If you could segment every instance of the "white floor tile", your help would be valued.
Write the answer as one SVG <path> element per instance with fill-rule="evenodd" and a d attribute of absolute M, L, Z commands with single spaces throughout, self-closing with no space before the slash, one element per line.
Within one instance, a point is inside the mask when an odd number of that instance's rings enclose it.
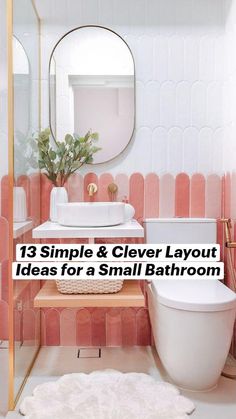
<path fill-rule="evenodd" d="M 159 359 L 155 351 L 148 347 L 107 348 L 102 348 L 101 358 L 77 358 L 78 351 L 78 347 L 44 347 L 41 350 L 34 366 L 31 376 L 27 382 L 15 412 L 9 412 L 6 419 L 22 419 L 22 417 L 17 411 L 22 398 L 31 394 L 35 386 L 43 382 L 55 380 L 61 375 L 74 372 L 89 372 L 109 368 L 117 369 L 123 372 L 131 372 L 131 371 L 148 373 L 154 376 L 159 380 L 165 380 L 165 375 L 161 367 Z M 196 406 L 196 411 L 189 417 L 193 419 L 236 419 L 236 381 L 221 377 L 217 388 L 211 392 L 205 393 L 201 393 L 182 391 L 182 393 L 192 400 Z"/>
<path fill-rule="evenodd" d="M 236 380 L 229 379 L 222 376 L 216 389 L 210 392 L 205 393 L 201 393 L 182 391 L 182 394 L 189 398 L 193 401 L 196 406 L 196 410 L 191 417 L 194 419 L 236 419 Z"/>
<path fill-rule="evenodd" d="M 8 388 L 7 384 L 8 380 L 8 349 L 2 349 L 4 348 L 0 349 L 0 395 L 1 393 L 0 402 L 0 419 L 2 419 L 6 413 L 7 412 L 8 394 Z"/>

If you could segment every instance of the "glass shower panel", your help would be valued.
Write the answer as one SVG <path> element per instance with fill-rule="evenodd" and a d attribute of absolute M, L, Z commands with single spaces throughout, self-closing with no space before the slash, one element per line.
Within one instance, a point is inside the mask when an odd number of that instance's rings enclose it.
<path fill-rule="evenodd" d="M 13 193 L 14 209 L 13 213 L 14 221 L 14 255 L 17 243 L 32 243 L 36 241 L 32 239 L 32 229 L 40 223 L 40 175 L 38 165 L 37 147 L 34 138 L 40 128 L 40 117 L 39 106 L 40 100 L 39 21 L 33 3 L 29 0 L 14 0 L 13 5 L 13 77 L 14 99 L 14 184 Z M 38 350 L 40 343 L 40 310 L 34 308 L 33 300 L 40 287 L 40 281 L 25 281 L 15 280 L 14 285 L 13 299 L 14 323 L 14 398 L 17 395 L 30 369 Z"/>

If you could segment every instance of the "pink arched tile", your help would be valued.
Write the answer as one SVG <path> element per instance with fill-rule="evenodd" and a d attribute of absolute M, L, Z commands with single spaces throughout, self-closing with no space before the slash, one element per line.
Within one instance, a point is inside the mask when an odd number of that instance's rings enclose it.
<path fill-rule="evenodd" d="M 120 309 L 118 308 L 112 308 L 107 311 L 106 316 L 106 346 L 121 346 L 122 344 L 122 326 Z"/>
<path fill-rule="evenodd" d="M 30 306 L 33 307 L 34 307 L 34 299 L 37 294 L 40 290 L 41 287 L 40 282 L 41 281 L 34 280 L 32 282 L 31 280 L 29 285 L 30 301 Z"/>
<path fill-rule="evenodd" d="M 76 344 L 80 346 L 91 346 L 92 341 L 91 332 L 91 315 L 89 310 L 84 308 L 77 310 L 76 321 Z"/>
<path fill-rule="evenodd" d="M 14 281 L 14 301 L 17 305 L 17 301 L 22 300 L 22 303 L 25 308 L 29 308 L 29 302 L 30 296 L 29 289 L 29 285 L 31 281 L 24 280 L 20 281 Z"/>
<path fill-rule="evenodd" d="M 131 205 L 135 208 L 135 216 L 134 214 L 135 219 L 141 222 L 143 221 L 144 213 L 144 179 L 141 173 L 135 173 L 131 175 L 129 185 L 130 194 L 129 195 L 129 201 Z"/>
<path fill-rule="evenodd" d="M 9 268 L 8 264 L 8 260 L 6 260 L 1 262 L 1 269 L 0 267 L 1 273 L 1 290 L 0 301 L 1 299 L 3 300 L 7 302 L 8 302 L 9 298 L 9 294 L 8 289 L 9 291 L 8 285 L 9 287 L 8 280 L 8 268 Z"/>
<path fill-rule="evenodd" d="M 228 287 L 232 289 L 233 281 L 233 279 L 231 269 L 230 269 L 228 264 L 226 264 L 225 267 L 225 273 L 226 271 L 225 278 L 225 283 Z"/>
<path fill-rule="evenodd" d="M 209 175 L 206 180 L 206 209 L 205 214 L 206 212 L 206 217 L 219 218 L 221 217 L 221 180 L 220 176 L 216 175 L 212 174 L 214 175 Z"/>
<path fill-rule="evenodd" d="M 154 218 L 159 216 L 159 180 L 158 176 L 154 173 L 151 173 L 146 176 L 145 181 L 145 218 Z"/>
<path fill-rule="evenodd" d="M 30 176 L 30 206 L 29 215 L 32 219 L 34 223 L 34 225 L 38 225 L 40 222 L 40 211 L 41 201 L 40 180 L 40 175 L 39 173 L 35 173 L 31 175 Z"/>
<path fill-rule="evenodd" d="M 43 243 L 53 244 L 60 243 L 60 240 L 58 239 L 54 239 L 54 238 L 52 239 L 41 239 L 40 242 Z"/>
<path fill-rule="evenodd" d="M 191 188 L 190 197 L 191 202 L 190 205 L 190 213 L 191 217 L 204 217 L 205 215 L 205 179 L 203 175 L 198 173 L 197 173 L 192 176 L 190 190 Z"/>
<path fill-rule="evenodd" d="M 35 313 L 33 309 L 27 309 L 23 311 L 23 340 L 24 342 L 29 341 L 32 345 L 35 339 Z"/>
<path fill-rule="evenodd" d="M 61 335 L 60 344 L 62 346 L 75 346 L 76 344 L 76 310 L 74 310 L 66 308 L 67 309 L 63 309 L 60 315 L 60 337 Z"/>
<path fill-rule="evenodd" d="M 1 178 L 1 215 L 7 219 L 8 221 L 10 210 L 10 204 L 13 198 L 13 196 L 10 191 L 10 184 L 8 175 Z"/>
<path fill-rule="evenodd" d="M 219 219 L 217 222 L 217 243 L 220 244 L 220 259 L 223 260 L 224 260 L 224 242 L 224 225 Z"/>
<path fill-rule="evenodd" d="M 137 331 L 137 345 L 144 346 L 150 345 L 151 341 L 151 329 L 149 317 L 148 310 L 147 308 L 140 308 L 137 313 L 136 315 Z"/>
<path fill-rule="evenodd" d="M 224 193 L 225 189 L 224 180 L 224 175 L 222 175 L 221 178 L 221 218 L 224 218 Z"/>
<path fill-rule="evenodd" d="M 42 175 L 41 178 L 41 222 L 44 222 L 48 220 L 49 219 L 50 205 L 50 194 L 53 186 L 51 182 L 49 181 L 45 175 Z"/>
<path fill-rule="evenodd" d="M 66 184 L 66 186 L 68 194 L 69 202 L 79 202 L 83 201 L 84 193 L 84 188 L 83 190 L 84 185 L 84 181 L 83 176 L 79 173 L 74 173 L 74 174 L 70 176 Z"/>
<path fill-rule="evenodd" d="M 145 306 L 147 306 L 147 284 L 146 280 L 139 280 L 140 287 L 145 298 Z"/>
<path fill-rule="evenodd" d="M 84 238 L 75 238 L 65 239 L 67 238 L 64 239 L 62 238 L 57 241 L 61 244 L 81 244 L 85 243 L 84 244 L 88 243 L 88 239 Z"/>
<path fill-rule="evenodd" d="M 221 200 L 222 212 L 221 214 L 222 218 L 225 218 L 225 189 L 226 185 L 225 178 L 226 174 L 222 175 L 221 184 Z"/>
<path fill-rule="evenodd" d="M 4 301 L 0 300 L 0 340 L 8 340 L 8 304 Z"/>
<path fill-rule="evenodd" d="M 118 174 L 117 176 L 116 174 L 114 181 L 115 183 L 118 187 L 117 197 L 117 201 L 122 201 L 128 199 L 129 199 L 129 179 L 127 175 L 125 174 Z"/>
<path fill-rule="evenodd" d="M 92 346 L 106 346 L 106 309 L 102 308 L 95 308 L 91 315 L 92 327 Z"/>
<path fill-rule="evenodd" d="M 102 202 L 106 202 L 114 200 L 116 200 L 116 196 L 115 194 L 113 198 L 108 192 L 108 188 L 107 190 L 109 184 L 114 182 L 113 176 L 112 175 L 108 173 L 103 173 L 105 174 L 100 175 L 98 183 L 98 188 L 97 197 L 98 201 Z"/>
<path fill-rule="evenodd" d="M 236 224 L 235 220 L 233 224 L 232 235 L 232 240 L 236 241 Z M 234 266 L 236 270 L 236 249 L 234 249 Z M 225 250 L 225 255 L 227 252 L 227 250 Z"/>
<path fill-rule="evenodd" d="M 15 342 L 19 342 L 21 344 L 23 340 L 22 318 L 23 316 L 22 312 L 18 311 L 15 307 L 14 312 L 14 338 Z"/>
<path fill-rule="evenodd" d="M 9 225 L 7 220 L 6 219 L 6 218 L 0 216 L 0 263 L 3 261 L 8 259 L 9 235 Z"/>
<path fill-rule="evenodd" d="M 43 346 L 47 346 L 46 337 L 46 311 L 48 310 L 44 309 L 41 309 L 41 345 Z"/>
<path fill-rule="evenodd" d="M 159 210 L 159 216 L 163 218 L 168 217 L 174 217 L 175 211 L 175 184 L 174 177 L 170 174 L 164 174 L 160 179 L 160 196 L 159 201 L 160 199 Z"/>
<path fill-rule="evenodd" d="M 31 243 L 35 243 L 35 241 L 32 237 L 32 232 L 31 230 L 27 232 L 22 235 L 19 239 L 19 243 L 27 243 L 27 244 Z"/>
<path fill-rule="evenodd" d="M 30 213 L 30 180 L 28 176 L 26 175 L 20 175 L 16 182 L 16 186 L 23 187 L 25 191 L 26 196 L 27 208 L 27 214 L 29 217 Z"/>
<path fill-rule="evenodd" d="M 125 346 L 132 346 L 137 344 L 137 338 L 136 317 L 136 313 L 134 309 L 132 308 L 126 308 L 121 311 L 122 330 L 122 345 Z"/>
<path fill-rule="evenodd" d="M 176 176 L 175 183 L 175 216 L 180 217 L 189 217 L 190 207 L 190 182 L 189 177 L 186 173 L 181 173 Z"/>
<path fill-rule="evenodd" d="M 41 330 L 41 311 L 42 310 L 38 309 L 33 310 L 35 311 L 35 344 L 39 344 L 40 346 L 41 342 L 40 336 Z"/>
<path fill-rule="evenodd" d="M 223 213 L 225 218 L 230 218 L 231 216 L 231 177 L 230 173 L 226 173 L 224 177 L 224 186 L 223 190 L 224 198 L 224 209 Z"/>
<path fill-rule="evenodd" d="M 220 219 L 224 218 L 224 185 L 223 176 L 221 176 L 220 179 L 220 206 L 219 204 L 220 208 L 220 213 L 219 217 Z M 231 217 L 232 219 L 232 214 Z"/>
<path fill-rule="evenodd" d="M 51 308 L 45 312 L 45 329 L 46 345 L 49 346 L 56 346 L 60 345 L 60 313 L 55 309 Z"/>
<path fill-rule="evenodd" d="M 96 174 L 94 173 L 89 173 L 85 175 L 84 180 L 84 200 L 85 202 L 89 202 L 98 201 L 97 193 L 96 193 L 91 197 L 90 198 L 87 189 L 89 183 L 95 183 L 98 187 L 98 178 Z"/>
<path fill-rule="evenodd" d="M 31 308 L 30 295 L 29 291 L 29 287 L 28 287 L 20 294 L 22 295 L 18 296 L 18 299 L 21 299 L 23 304 L 23 308 L 24 310 L 29 309 Z"/>

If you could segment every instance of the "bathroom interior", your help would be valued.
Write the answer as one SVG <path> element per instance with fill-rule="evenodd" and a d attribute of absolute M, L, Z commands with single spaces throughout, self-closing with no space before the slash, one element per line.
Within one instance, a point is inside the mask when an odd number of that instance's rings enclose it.
<path fill-rule="evenodd" d="M 236 129 L 236 0 L 0 0 L 0 280 L 0 417 L 20 418 L 19 407 L 24 397 L 31 395 L 36 385 L 53 381 L 66 374 L 112 369 L 124 372 L 147 373 L 159 382 L 166 381 L 180 387 L 182 395 L 193 402 L 195 410 L 188 413 L 195 419 L 234 419 L 236 414 L 236 376 L 220 375 L 229 351 L 232 362 L 236 356 L 235 297 L 236 254 L 233 248 L 226 248 L 225 243 L 236 240 Z M 140 281 L 121 281 L 119 292 L 76 294 L 60 293 L 54 281 L 26 280 L 13 280 L 11 262 L 15 260 L 16 245 L 23 243 L 79 244 L 84 243 L 164 243 L 168 241 L 175 243 L 220 243 L 221 259 L 225 264 L 224 284 L 198 281 L 194 300 L 190 289 L 185 289 L 186 300 L 181 306 L 157 304 L 158 289 L 144 278 Z M 49 127 L 52 141 L 64 141 L 65 136 L 77 132 L 81 135 L 98 132 L 98 140 L 92 144 L 94 157 L 78 168 L 57 189 L 39 162 L 36 140 Z M 62 222 L 53 222 L 52 190 L 65 189 L 70 206 L 60 207 Z M 120 209 L 130 213 L 114 228 L 108 218 Z M 80 211 L 86 222 L 82 228 L 71 220 L 74 208 Z M 177 285 L 168 280 L 169 301 L 175 301 Z M 199 369 L 199 385 L 195 383 L 192 368 Z M 183 224 L 190 225 L 190 236 L 183 236 Z M 106 218 L 108 228 L 99 222 L 99 215 Z M 188 330 L 188 335 L 175 333 L 174 329 Z M 187 418 L 183 412 L 181 416 L 162 416 L 166 418 Z M 159 234 L 158 228 L 163 225 L 167 233 Z M 97 226 L 91 222 L 92 218 L 98 220 Z M 200 346 L 206 337 L 206 346 Z M 157 335 L 161 329 L 161 340 Z M 126 416 L 113 416 L 118 419 Z"/>

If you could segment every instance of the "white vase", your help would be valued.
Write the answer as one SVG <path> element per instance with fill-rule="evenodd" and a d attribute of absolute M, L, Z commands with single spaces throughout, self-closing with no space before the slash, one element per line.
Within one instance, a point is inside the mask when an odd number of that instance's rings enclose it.
<path fill-rule="evenodd" d="M 52 191 L 51 189 L 50 202 L 50 220 L 53 222 L 57 222 L 57 204 L 62 203 L 67 203 L 68 201 L 68 196 L 65 187 L 53 187 Z"/>
<path fill-rule="evenodd" d="M 13 190 L 14 213 L 13 216 L 14 222 L 23 222 L 27 220 L 27 208 L 26 195 L 25 191 L 23 187 L 14 187 Z"/>

